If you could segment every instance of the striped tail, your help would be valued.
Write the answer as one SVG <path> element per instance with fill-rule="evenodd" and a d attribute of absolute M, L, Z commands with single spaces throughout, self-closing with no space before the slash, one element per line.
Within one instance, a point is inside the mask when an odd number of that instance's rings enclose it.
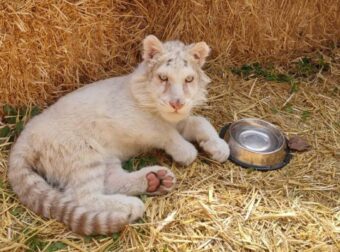
<path fill-rule="evenodd" d="M 22 203 L 35 212 L 47 218 L 57 219 L 67 225 L 73 232 L 86 235 L 95 234 L 107 234 L 120 231 L 129 221 L 128 219 L 128 215 L 121 212 L 103 211 L 96 211 L 88 209 L 86 207 L 77 205 L 64 194 L 58 190 L 49 185 L 43 177 L 36 173 L 22 155 L 15 153 L 15 148 L 13 148 L 10 158 L 9 170 L 8 173 L 10 184 Z"/>

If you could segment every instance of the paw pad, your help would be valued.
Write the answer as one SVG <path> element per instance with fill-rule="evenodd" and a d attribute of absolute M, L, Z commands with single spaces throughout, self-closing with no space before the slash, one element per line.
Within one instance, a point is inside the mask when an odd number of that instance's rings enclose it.
<path fill-rule="evenodd" d="M 160 193 L 164 193 L 170 191 L 173 186 L 174 186 L 175 182 L 174 176 L 171 174 L 166 170 L 160 170 L 153 172 L 149 172 L 146 176 L 147 182 L 148 180 L 148 185 L 147 192 L 150 193 L 155 193 L 159 192 Z"/>

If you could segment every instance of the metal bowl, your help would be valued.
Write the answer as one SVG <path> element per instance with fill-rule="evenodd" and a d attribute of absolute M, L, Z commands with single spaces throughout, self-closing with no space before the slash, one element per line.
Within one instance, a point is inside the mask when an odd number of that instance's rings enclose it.
<path fill-rule="evenodd" d="M 253 168 L 259 170 L 272 170 L 281 168 L 289 162 L 290 158 L 289 150 L 287 144 L 286 138 L 278 128 L 269 122 L 254 118 L 248 118 L 239 120 L 228 125 L 223 128 L 220 135 L 228 142 L 230 149 L 230 159 L 241 166 L 248 168 Z"/>

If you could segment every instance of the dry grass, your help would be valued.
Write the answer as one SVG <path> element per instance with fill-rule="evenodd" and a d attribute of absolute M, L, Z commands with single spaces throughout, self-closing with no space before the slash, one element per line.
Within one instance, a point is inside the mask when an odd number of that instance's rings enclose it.
<path fill-rule="evenodd" d="M 66 0 L 61 1 L 49 0 L 40 1 L 34 0 L 0 0 L 0 102 L 21 105 L 30 103 L 45 105 L 65 93 L 85 83 L 130 71 L 139 58 L 139 44 L 146 34 L 153 33 L 163 39 L 179 39 L 189 42 L 205 40 L 213 47 L 212 59 L 223 61 L 225 65 L 255 61 L 266 61 L 275 59 L 275 62 L 286 62 L 298 55 L 316 49 L 322 50 L 328 45 L 338 43 L 340 36 L 340 2 L 336 0 L 271 0 L 192 1 L 114 0 L 110 1 Z"/>
<path fill-rule="evenodd" d="M 177 38 L 188 42 L 206 40 L 213 47 L 213 54 L 207 68 L 213 82 L 210 88 L 209 103 L 198 112 L 210 118 L 218 130 L 227 122 L 244 117 L 259 117 L 279 125 L 288 135 L 298 134 L 307 138 L 313 147 L 309 152 L 295 154 L 290 164 L 282 170 L 264 173 L 243 169 L 229 162 L 221 165 L 210 160 L 203 153 L 190 167 L 182 167 L 174 163 L 162 153 L 154 153 L 158 162 L 172 168 L 178 179 L 178 187 L 173 193 L 160 197 L 143 197 L 148 208 L 142 222 L 127 227 L 120 235 L 88 237 L 82 237 L 72 234 L 61 224 L 52 220 L 44 220 L 22 206 L 7 183 L 7 145 L 12 144 L 7 137 L 0 147 L 0 251 L 127 251 L 340 251 L 340 85 L 340 51 L 332 50 L 330 70 L 326 73 L 320 71 L 311 77 L 299 80 L 299 91 L 292 93 L 290 84 L 269 82 L 260 77 L 246 80 L 231 74 L 227 66 L 252 62 L 275 62 L 276 69 L 284 72 L 283 67 L 297 56 L 313 51 L 329 51 L 329 45 L 336 45 L 340 37 L 340 4 L 338 0 L 208 1 L 154 1 L 85 1 L 35 1 L 0 1 L 0 105 L 9 103 L 16 105 L 38 104 L 44 106 L 63 94 L 85 83 L 130 71 L 139 58 L 139 43 L 146 34 L 153 33 L 164 39 Z M 5 126 L 0 120 L 0 130 Z"/>
<path fill-rule="evenodd" d="M 306 137 L 312 146 L 312 150 L 304 153 L 295 154 L 290 164 L 282 170 L 264 173 L 243 169 L 229 162 L 222 165 L 211 161 L 203 153 L 190 167 L 182 167 L 174 163 L 162 153 L 155 153 L 159 163 L 169 166 L 176 173 L 178 180 L 178 187 L 173 193 L 160 197 L 143 197 L 148 208 L 142 222 L 127 227 L 120 235 L 89 237 L 84 238 L 71 233 L 61 224 L 52 220 L 44 220 L 22 206 L 11 190 L 6 180 L 7 154 L 3 147 L 0 153 L 0 251 L 23 251 L 31 247 L 35 251 L 108 251 L 339 251 L 340 247 L 340 168 L 340 92 L 340 53 L 336 52 L 334 59 L 327 74 L 319 73 L 308 81 L 301 81 L 298 91 L 292 94 L 290 84 L 267 82 L 260 78 L 247 80 L 242 79 L 223 70 L 223 65 L 213 64 L 209 69 L 213 82 L 210 88 L 210 99 L 208 105 L 199 111 L 210 119 L 218 129 L 230 120 L 248 117 L 258 117 L 276 123 L 289 135 L 297 134 Z"/>

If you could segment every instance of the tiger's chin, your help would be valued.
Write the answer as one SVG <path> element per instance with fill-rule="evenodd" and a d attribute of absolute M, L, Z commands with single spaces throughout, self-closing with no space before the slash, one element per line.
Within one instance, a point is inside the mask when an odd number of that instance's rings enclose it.
<path fill-rule="evenodd" d="M 190 112 L 162 112 L 160 113 L 163 119 L 169 122 L 173 123 L 177 123 L 187 118 L 190 114 Z"/>

